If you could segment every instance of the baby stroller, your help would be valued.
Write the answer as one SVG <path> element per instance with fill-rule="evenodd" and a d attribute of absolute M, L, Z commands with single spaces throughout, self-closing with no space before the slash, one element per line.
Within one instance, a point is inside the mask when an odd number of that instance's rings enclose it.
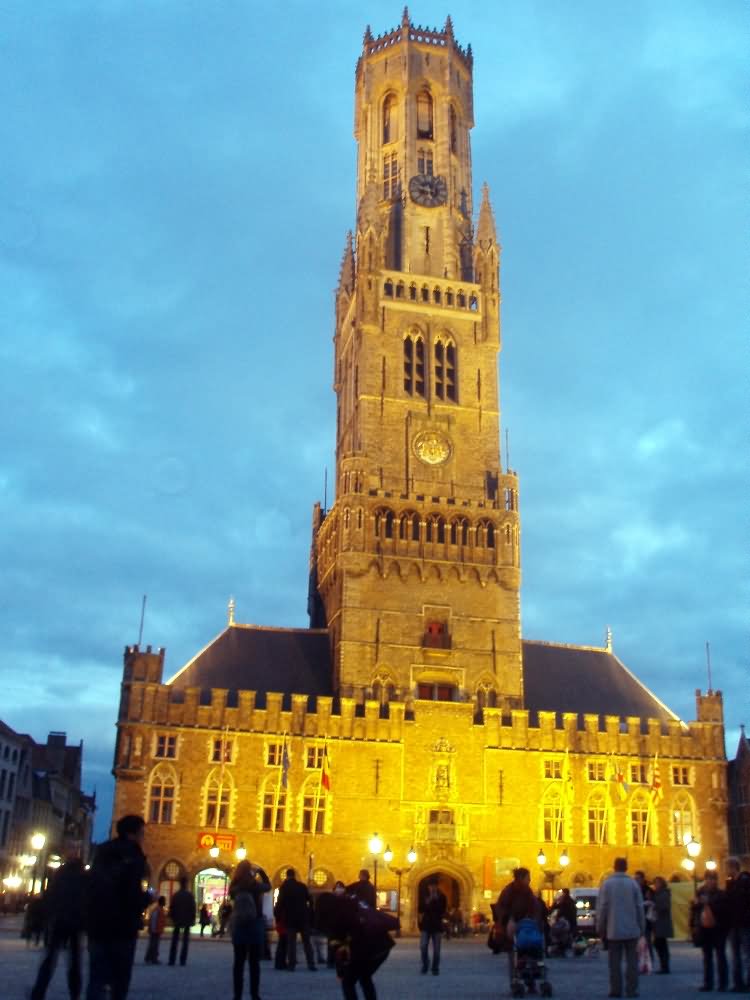
<path fill-rule="evenodd" d="M 544 959 L 544 937 L 536 922 L 530 918 L 524 918 L 516 925 L 511 956 L 511 993 L 513 997 L 522 997 L 527 993 L 537 993 L 537 981 L 539 985 L 538 992 L 545 997 L 552 996 L 552 986 L 546 979 L 546 967 Z"/>
<path fill-rule="evenodd" d="M 573 943 L 568 920 L 556 913 L 553 921 L 550 925 L 550 955 L 558 957 L 564 957 L 568 949 L 571 948 Z"/>

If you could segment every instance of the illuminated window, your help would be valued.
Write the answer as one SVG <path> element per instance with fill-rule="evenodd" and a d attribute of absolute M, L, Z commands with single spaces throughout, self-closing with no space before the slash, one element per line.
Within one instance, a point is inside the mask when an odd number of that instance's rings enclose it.
<path fill-rule="evenodd" d="M 587 765 L 588 781 L 602 782 L 606 781 L 606 764 L 602 761 L 589 761 Z"/>
<path fill-rule="evenodd" d="M 562 761 L 554 759 L 546 759 L 544 762 L 544 775 L 545 779 L 561 779 L 562 775 Z"/>
<path fill-rule="evenodd" d="M 266 766 L 281 766 L 282 762 L 283 744 L 281 741 L 274 741 L 266 744 Z"/>
<path fill-rule="evenodd" d="M 262 830 L 275 832 L 285 830 L 287 791 L 281 784 L 281 774 L 266 782 L 263 794 L 261 826 Z"/>
<path fill-rule="evenodd" d="M 631 784 L 649 784 L 648 768 L 645 763 L 631 763 L 629 771 Z"/>
<path fill-rule="evenodd" d="M 323 767 L 324 747 L 320 745 L 314 745 L 306 747 L 306 768 L 311 769 L 319 769 Z"/>
<path fill-rule="evenodd" d="M 455 840 L 456 834 L 453 810 L 440 808 L 439 809 L 431 809 L 429 813 L 428 840 L 435 841 L 450 842 Z"/>
<path fill-rule="evenodd" d="M 418 93 L 416 98 L 417 114 L 417 139 L 433 139 L 433 103 L 431 95 L 428 91 L 424 90 Z"/>
<path fill-rule="evenodd" d="M 209 782 L 206 792 L 206 801 L 204 817 L 205 826 L 226 828 L 229 824 L 229 813 L 231 788 L 226 781 L 222 782 L 218 776 L 214 776 Z"/>
<path fill-rule="evenodd" d="M 161 824 L 169 824 L 173 822 L 176 790 L 176 782 L 174 776 L 171 772 L 161 770 L 157 768 L 152 777 L 149 795 L 149 807 L 148 814 L 150 823 Z"/>
<path fill-rule="evenodd" d="M 690 777 L 690 770 L 689 766 L 683 765 L 676 765 L 672 767 L 672 785 L 678 785 L 687 786 L 691 784 Z"/>
<path fill-rule="evenodd" d="M 547 842 L 558 843 L 564 839 L 564 813 L 561 795 L 559 789 L 554 786 L 547 790 L 542 801 L 542 839 Z"/>
<path fill-rule="evenodd" d="M 587 808 L 587 826 L 588 842 L 594 844 L 608 844 L 608 814 L 606 796 L 598 791 L 589 798 Z"/>
<path fill-rule="evenodd" d="M 212 762 L 219 762 L 230 763 L 232 759 L 233 741 L 223 737 L 222 738 L 214 739 L 212 744 L 211 759 Z"/>
<path fill-rule="evenodd" d="M 450 702 L 455 700 L 456 690 L 455 685 L 436 683 L 426 683 L 422 682 L 417 685 L 417 695 L 418 699 L 422 700 L 441 701 Z"/>
<path fill-rule="evenodd" d="M 398 139 L 397 99 L 394 94 L 388 94 L 383 103 L 382 134 L 382 143 L 387 144 Z"/>
<path fill-rule="evenodd" d="M 155 757 L 167 759 L 174 759 L 176 756 L 176 745 L 177 739 L 175 735 L 161 734 L 157 734 L 156 738 Z"/>
<path fill-rule="evenodd" d="M 631 841 L 632 845 L 646 845 L 653 843 L 653 832 L 652 825 L 649 821 L 649 802 L 642 793 L 634 796 L 629 812 L 629 817 Z"/>
<path fill-rule="evenodd" d="M 683 847 L 687 839 L 695 833 L 694 813 L 692 803 L 688 795 L 683 794 L 676 797 L 671 810 L 672 818 L 672 842 L 674 846 Z"/>
<path fill-rule="evenodd" d="M 302 832 L 320 834 L 325 832 L 325 819 L 328 797 L 326 792 L 321 786 L 320 781 L 317 779 L 307 783 L 303 794 L 302 811 Z"/>

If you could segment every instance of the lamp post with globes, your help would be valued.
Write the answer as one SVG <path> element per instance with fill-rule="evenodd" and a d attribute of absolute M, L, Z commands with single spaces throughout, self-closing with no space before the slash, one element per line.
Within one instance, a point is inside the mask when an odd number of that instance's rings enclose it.
<path fill-rule="evenodd" d="M 44 848 L 46 841 L 46 837 L 42 832 L 37 832 L 32 835 L 30 842 L 31 846 L 35 853 L 34 866 L 32 882 L 32 896 L 36 891 L 36 886 L 41 854 Z M 40 881 L 39 888 L 41 892 L 44 871 L 42 867 L 42 880 Z"/>
<path fill-rule="evenodd" d="M 692 874 L 694 886 L 694 891 L 697 895 L 698 882 L 697 873 L 697 859 L 701 852 L 701 844 L 691 833 L 685 840 L 685 847 L 687 855 L 683 860 L 681 864 L 684 869 Z"/>
<path fill-rule="evenodd" d="M 401 894 L 402 876 L 410 872 L 417 859 L 417 853 L 413 846 L 408 851 L 407 856 L 408 866 L 400 867 L 390 865 L 394 855 L 389 846 L 386 846 L 383 856 L 386 863 L 390 871 L 397 875 L 397 916 L 399 921 L 399 925 L 396 931 L 396 937 L 401 937 L 401 931 L 400 921 L 401 917 L 401 904 L 402 898 Z"/>
<path fill-rule="evenodd" d="M 376 831 L 368 842 L 368 848 L 373 857 L 373 869 L 374 875 L 373 882 L 377 906 L 377 885 L 378 857 L 383 849 L 383 842 Z"/>

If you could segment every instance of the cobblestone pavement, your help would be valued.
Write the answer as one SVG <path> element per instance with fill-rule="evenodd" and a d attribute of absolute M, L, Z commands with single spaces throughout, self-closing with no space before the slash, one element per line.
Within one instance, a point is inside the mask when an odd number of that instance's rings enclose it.
<path fill-rule="evenodd" d="M 493 956 L 480 938 L 444 941 L 440 976 L 420 975 L 417 939 L 402 938 L 375 977 L 379 1000 L 457 1000 L 497 1000 L 510 996 L 506 956 Z M 231 1000 L 231 972 L 232 950 L 228 940 L 193 940 L 187 967 L 148 966 L 143 963 L 146 941 L 139 942 L 129 1000 Z M 43 950 L 29 947 L 20 939 L 16 919 L 0 917 L 0 999 L 5 1000 L 26 1000 Z M 342 997 L 334 971 L 322 967 L 314 973 L 307 970 L 300 950 L 301 962 L 294 973 L 275 971 L 270 961 L 262 963 L 261 994 L 263 1000 L 319 1000 Z M 589 958 L 548 959 L 548 978 L 553 988 L 553 996 L 568 1000 L 608 997 L 606 953 Z M 640 979 L 641 1000 L 697 1000 L 697 988 L 701 981 L 699 952 L 686 943 L 672 943 L 673 973 L 669 976 L 645 976 Z M 62 957 L 47 995 L 48 1000 L 68 1000 Z M 161 961 L 166 962 L 168 937 L 161 942 Z"/>

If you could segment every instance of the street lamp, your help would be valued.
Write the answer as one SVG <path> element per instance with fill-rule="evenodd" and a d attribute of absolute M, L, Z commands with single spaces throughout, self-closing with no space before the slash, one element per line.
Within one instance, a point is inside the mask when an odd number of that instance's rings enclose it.
<path fill-rule="evenodd" d="M 400 921 L 401 915 L 401 890 L 402 876 L 410 872 L 417 859 L 417 853 L 412 845 L 407 854 L 408 866 L 401 867 L 393 866 L 390 863 L 393 858 L 393 853 L 388 846 L 384 854 L 384 859 L 390 871 L 397 875 L 397 916 L 399 921 L 399 925 L 396 931 L 396 937 L 401 937 L 401 931 Z"/>
<path fill-rule="evenodd" d="M 568 853 L 564 847 L 559 859 L 559 863 L 562 868 L 566 868 L 570 863 L 570 859 Z"/>
<path fill-rule="evenodd" d="M 210 857 L 214 859 L 218 858 L 220 851 L 219 846 L 213 845 L 209 850 Z"/>
<path fill-rule="evenodd" d="M 539 866 L 544 866 L 547 860 L 543 848 L 540 848 L 539 852 L 536 859 Z"/>
<path fill-rule="evenodd" d="M 368 845 L 370 853 L 373 855 L 374 881 L 373 879 L 377 904 L 377 880 L 378 856 L 381 852 L 383 848 L 383 842 L 379 835 L 375 832 L 369 841 Z"/>
<path fill-rule="evenodd" d="M 34 860 L 34 865 L 32 883 L 32 895 L 34 894 L 39 866 L 39 857 L 46 843 L 46 838 L 43 833 L 39 832 L 33 834 L 30 841 L 32 848 L 36 853 Z M 40 892 L 42 886 L 40 881 Z"/>
<path fill-rule="evenodd" d="M 717 868 L 717 863 L 711 856 L 706 860 L 705 867 L 707 871 L 715 871 Z"/>
<path fill-rule="evenodd" d="M 247 851 L 244 844 L 241 840 L 240 844 L 236 850 L 235 855 L 238 861 L 238 862 L 244 860 L 247 855 Z"/>
<path fill-rule="evenodd" d="M 684 869 L 692 874 L 694 886 L 694 891 L 697 895 L 698 882 L 696 860 L 700 854 L 701 850 L 701 843 L 691 834 L 684 838 L 685 848 L 688 856 L 684 858 L 681 864 Z"/>

